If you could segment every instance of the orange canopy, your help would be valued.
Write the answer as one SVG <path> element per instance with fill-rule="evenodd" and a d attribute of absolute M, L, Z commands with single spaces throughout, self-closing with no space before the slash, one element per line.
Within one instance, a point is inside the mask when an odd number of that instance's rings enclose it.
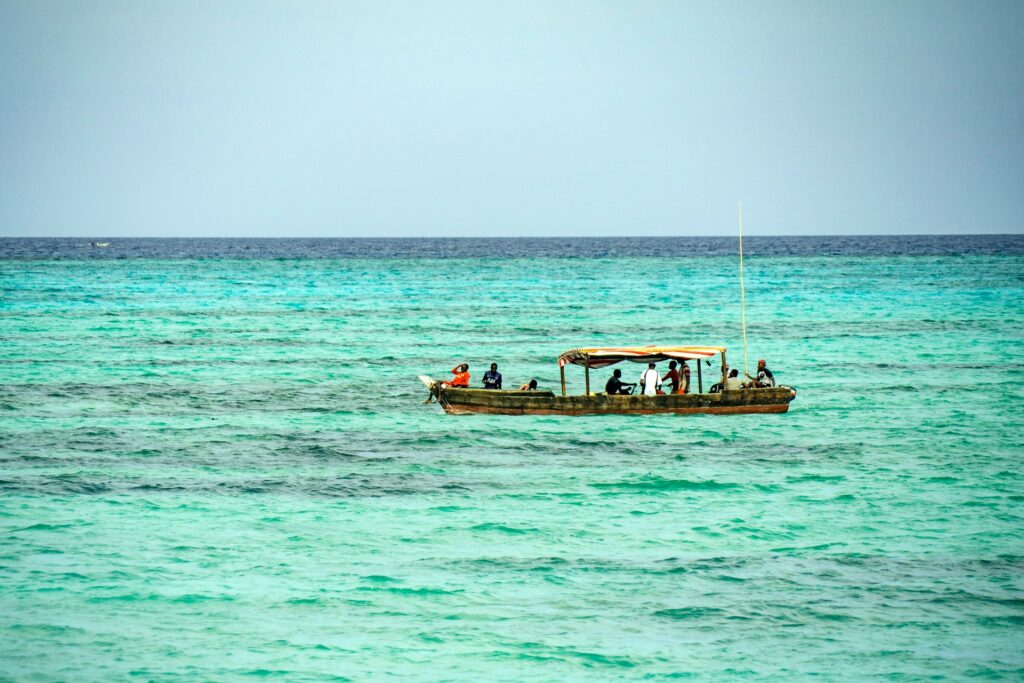
<path fill-rule="evenodd" d="M 566 351 L 559 355 L 558 360 L 560 366 L 571 364 L 597 368 L 604 367 L 624 361 L 641 362 L 658 362 L 669 359 L 682 360 L 689 360 L 709 358 L 725 351 L 725 347 L 699 346 L 680 346 L 664 347 L 652 346 L 632 347 L 580 348 Z"/>

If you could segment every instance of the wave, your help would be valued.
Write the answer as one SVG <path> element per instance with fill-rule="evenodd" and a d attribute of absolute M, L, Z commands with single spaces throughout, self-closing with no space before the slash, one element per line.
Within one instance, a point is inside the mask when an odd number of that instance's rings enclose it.
<path fill-rule="evenodd" d="M 612 482 L 590 483 L 591 487 L 603 490 L 627 492 L 660 492 L 683 491 L 717 491 L 735 489 L 739 488 L 740 484 L 729 482 L 722 482 L 711 480 L 668 479 L 653 475 L 647 475 L 637 479 Z"/>

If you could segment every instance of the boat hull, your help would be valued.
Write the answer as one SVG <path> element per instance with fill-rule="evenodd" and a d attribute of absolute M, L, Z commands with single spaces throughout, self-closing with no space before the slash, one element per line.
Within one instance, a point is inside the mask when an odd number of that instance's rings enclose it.
<path fill-rule="evenodd" d="M 432 388 L 444 410 L 451 414 L 562 415 L 621 414 L 733 414 L 786 413 L 797 392 L 788 387 L 743 390 L 712 394 L 699 394 L 643 396 L 598 395 L 584 396 L 556 396 L 551 392 L 531 392 L 452 388 L 435 384 Z"/>

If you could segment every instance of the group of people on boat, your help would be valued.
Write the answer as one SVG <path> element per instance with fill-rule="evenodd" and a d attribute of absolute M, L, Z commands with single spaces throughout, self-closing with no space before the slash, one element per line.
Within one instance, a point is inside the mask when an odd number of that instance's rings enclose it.
<path fill-rule="evenodd" d="M 757 376 L 745 375 L 749 381 L 744 381 L 739 378 L 739 371 L 734 368 L 730 369 L 728 365 L 725 366 L 726 374 L 724 389 L 730 391 L 753 388 L 771 388 L 777 386 L 773 373 L 767 366 L 765 359 L 758 359 Z M 709 388 L 710 393 L 720 393 L 723 389 L 722 383 L 716 383 Z"/>
<path fill-rule="evenodd" d="M 638 386 L 640 394 L 649 396 L 665 394 L 691 394 L 691 372 L 686 360 L 670 360 L 667 374 L 661 376 L 655 362 L 650 362 L 637 383 L 630 383 L 622 381 L 622 370 L 615 369 L 605 385 L 605 393 L 609 395 L 631 395 Z M 746 375 L 748 381 L 744 381 L 739 378 L 739 371 L 725 366 L 726 376 L 724 383 L 720 382 L 713 385 L 709 388 L 710 394 L 751 388 L 764 388 L 775 387 L 776 383 L 772 371 L 768 368 L 764 359 L 759 359 L 756 376 Z M 461 363 L 452 369 L 453 380 L 443 383 L 447 386 L 459 388 L 470 388 L 469 363 Z M 484 389 L 502 390 L 502 376 L 496 363 L 492 362 L 488 371 L 484 373 L 482 383 Z M 537 389 L 537 379 L 533 379 L 519 386 L 519 391 L 531 391 Z"/>
<path fill-rule="evenodd" d="M 451 387 L 464 388 L 470 388 L 470 380 L 469 367 L 468 363 L 463 363 L 450 370 L 454 376 L 452 380 L 443 384 Z M 503 379 L 501 374 L 498 370 L 497 364 L 492 362 L 488 371 L 484 374 L 482 382 L 485 389 L 501 390 Z M 532 379 L 518 387 L 520 391 L 528 391 L 537 390 L 538 384 L 536 379 Z"/>
<path fill-rule="evenodd" d="M 691 393 L 690 369 L 685 359 L 680 362 L 671 359 L 668 372 L 662 377 L 659 373 L 655 362 L 648 363 L 648 367 L 641 375 L 638 383 L 628 383 L 621 380 L 622 373 L 620 369 L 614 370 L 605 387 L 605 393 L 611 395 L 632 394 L 635 388 L 639 386 L 639 393 L 643 395 L 678 394 L 686 394 Z M 758 363 L 758 372 L 756 378 L 746 374 L 748 381 L 740 380 L 737 369 L 730 369 L 726 366 L 725 390 L 730 391 L 752 388 L 767 388 L 776 386 L 774 376 L 763 358 Z M 723 389 L 723 383 L 719 382 L 709 388 L 710 393 L 720 393 Z"/>
<path fill-rule="evenodd" d="M 632 394 L 635 388 L 639 386 L 639 393 L 643 395 L 655 395 L 667 393 L 676 394 L 690 393 L 690 370 L 685 360 L 680 364 L 673 360 L 669 362 L 669 371 L 662 377 L 653 361 L 648 363 L 648 367 L 641 375 L 638 383 L 628 383 L 621 380 L 622 373 L 620 369 L 614 369 L 612 377 L 606 382 L 605 393 L 611 395 L 625 395 Z M 667 382 L 669 392 L 663 391 L 662 386 Z"/>

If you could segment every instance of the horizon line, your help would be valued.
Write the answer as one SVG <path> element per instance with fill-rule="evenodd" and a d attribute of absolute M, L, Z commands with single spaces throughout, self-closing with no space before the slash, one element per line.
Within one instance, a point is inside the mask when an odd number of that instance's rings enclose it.
<path fill-rule="evenodd" d="M 314 239 L 337 240 L 353 239 L 366 240 L 377 240 L 456 239 L 537 239 L 544 240 L 567 239 L 666 239 L 689 238 L 737 238 L 738 234 L 691 234 L 669 235 L 660 234 L 642 235 L 460 235 L 396 236 L 364 236 L 360 235 L 340 236 L 194 236 L 187 235 L 173 236 L 164 235 L 152 236 L 130 236 L 94 235 L 16 235 L 0 236 L 0 239 L 109 239 L 113 240 L 142 239 L 249 240 L 253 239 L 276 240 L 310 240 Z M 989 237 L 1024 236 L 1024 232 L 1003 232 L 983 233 L 961 232 L 945 232 L 941 233 L 852 233 L 744 234 L 745 238 L 757 238 L 874 237 Z"/>

